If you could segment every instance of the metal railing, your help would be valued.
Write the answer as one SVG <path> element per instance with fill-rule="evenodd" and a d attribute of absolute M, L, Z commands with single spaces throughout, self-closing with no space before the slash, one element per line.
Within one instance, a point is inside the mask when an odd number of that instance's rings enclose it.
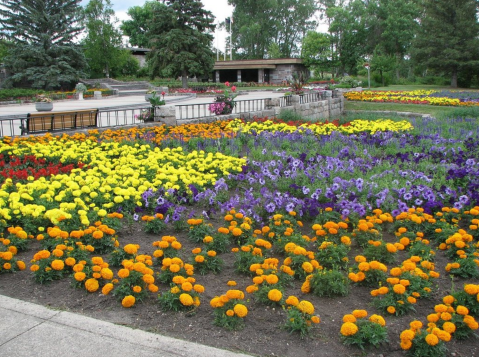
<path fill-rule="evenodd" d="M 203 103 L 203 104 L 175 105 L 176 113 L 176 117 L 178 121 L 192 119 L 196 119 L 205 117 L 214 116 L 215 114 L 210 111 L 209 107 L 211 103 Z M 238 114 L 248 112 L 260 111 L 265 109 L 265 103 L 267 99 L 252 99 L 248 100 L 235 101 L 236 104 L 231 114 Z"/>
<path fill-rule="evenodd" d="M 113 108 L 102 108 L 98 110 L 96 123 L 96 127 L 90 127 L 90 129 L 98 128 L 115 127 L 140 124 L 145 121 L 139 119 L 151 110 L 151 106 L 143 107 Z M 0 137 L 10 136 L 11 137 L 28 134 L 27 130 L 28 126 L 28 114 L 23 115 L 14 115 L 0 118 Z M 55 129 L 51 130 L 51 125 L 44 126 L 50 130 L 42 130 L 41 124 L 33 133 L 58 132 L 79 129 L 73 126 L 71 120 L 71 115 L 64 115 L 56 115 L 56 122 Z M 56 112 L 47 112 L 44 117 L 48 117 Z M 81 129 L 89 129 L 83 127 Z"/>
<path fill-rule="evenodd" d="M 280 107 L 284 107 L 291 106 L 292 104 L 292 95 L 287 95 L 289 96 L 280 97 Z"/>
<path fill-rule="evenodd" d="M 311 92 L 306 94 L 300 95 L 300 104 L 304 104 L 314 102 L 320 101 L 322 97 L 321 93 L 319 92 Z"/>

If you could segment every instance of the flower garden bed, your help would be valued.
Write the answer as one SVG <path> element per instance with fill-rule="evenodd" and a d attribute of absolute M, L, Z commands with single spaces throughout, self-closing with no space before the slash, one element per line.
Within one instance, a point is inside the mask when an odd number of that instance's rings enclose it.
<path fill-rule="evenodd" d="M 414 91 L 364 91 L 360 92 L 352 91 L 344 93 L 345 98 L 352 101 L 362 101 L 388 103 L 419 104 L 424 104 L 442 106 L 479 106 L 479 92 L 436 90 L 416 90 Z"/>
<path fill-rule="evenodd" d="M 471 356 L 478 352 L 477 339 L 472 338 L 479 316 L 478 254 L 479 196 L 477 192 L 479 163 L 477 125 L 470 119 L 454 118 L 442 123 L 432 119 L 404 121 L 384 120 L 318 124 L 264 120 L 246 123 L 238 120 L 205 124 L 120 130 L 56 137 L 50 135 L 17 139 L 4 138 L 0 150 L 0 224 L 5 232 L 0 244 L 0 293 L 11 296 L 209 345 L 260 355 L 322 356 L 359 355 L 364 347 L 371 353 L 402 357 L 404 349 L 418 355 L 440 355 L 445 348 L 459 356 Z"/>

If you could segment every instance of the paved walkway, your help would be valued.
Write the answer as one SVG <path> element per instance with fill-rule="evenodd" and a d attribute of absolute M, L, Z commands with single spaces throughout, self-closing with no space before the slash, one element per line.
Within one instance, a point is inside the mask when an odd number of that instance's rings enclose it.
<path fill-rule="evenodd" d="M 105 97 L 101 99 L 70 100 L 56 101 L 54 103 L 53 111 L 63 111 L 79 109 L 114 107 L 118 107 L 136 105 L 143 105 L 147 108 L 150 104 L 144 100 L 144 95 L 136 95 L 132 96 L 112 97 Z M 28 104 L 0 105 L 0 116 L 17 115 L 25 115 L 29 113 L 36 113 L 35 103 Z M 213 102 L 214 97 L 212 96 L 185 99 L 183 96 L 169 96 L 165 96 L 166 105 L 200 104 Z M 242 100 L 283 97 L 285 93 L 272 91 L 251 91 L 237 97 L 236 100 Z"/>
<path fill-rule="evenodd" d="M 64 311 L 51 310 L 42 306 L 0 295 L 0 357 L 60 357 L 78 356 L 101 357 L 141 357 L 145 356 L 164 357 L 251 357 L 244 354 L 236 353 L 185 341 L 126 327 Z"/>

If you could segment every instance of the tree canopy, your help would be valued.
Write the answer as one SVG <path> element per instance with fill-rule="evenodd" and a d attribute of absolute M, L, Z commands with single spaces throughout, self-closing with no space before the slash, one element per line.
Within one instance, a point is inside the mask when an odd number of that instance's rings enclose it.
<path fill-rule="evenodd" d="M 265 58 L 270 53 L 277 53 L 276 49 L 279 49 L 279 56 L 285 58 L 298 56 L 300 52 L 299 47 L 302 39 L 308 30 L 313 30 L 316 26 L 315 20 L 311 20 L 316 10 L 315 0 L 228 0 L 228 4 L 234 5 L 233 20 L 233 44 L 239 58 Z"/>
<path fill-rule="evenodd" d="M 74 43 L 74 39 L 82 30 L 78 23 L 81 18 L 81 8 L 76 0 L 0 0 L 0 4 L 4 6 L 0 10 L 0 23 L 2 30 L 2 37 L 12 42 L 13 46 L 8 48 L 8 55 L 4 58 L 6 67 L 12 75 L 6 81 L 7 85 L 23 85 L 35 88 L 52 89 L 71 86 L 83 75 L 87 65 L 84 54 L 79 46 Z"/>
<path fill-rule="evenodd" d="M 207 75 L 211 72 L 214 65 L 214 54 L 211 48 L 213 37 L 212 33 L 215 28 L 213 14 L 203 8 L 203 4 L 198 0 L 167 0 L 160 6 L 154 7 L 153 18 L 148 34 L 150 38 L 151 50 L 148 57 L 150 70 L 152 76 L 163 74 L 165 76 L 181 76 L 183 87 L 187 87 L 187 77 L 193 75 L 200 76 Z"/>
<path fill-rule="evenodd" d="M 150 47 L 148 32 L 149 34 L 152 19 L 155 12 L 155 8 L 162 5 L 159 1 L 148 1 L 142 6 L 136 6 L 129 8 L 127 13 L 132 19 L 123 21 L 120 27 L 126 36 L 129 36 L 129 41 L 131 45 L 143 48 L 148 48 Z"/>

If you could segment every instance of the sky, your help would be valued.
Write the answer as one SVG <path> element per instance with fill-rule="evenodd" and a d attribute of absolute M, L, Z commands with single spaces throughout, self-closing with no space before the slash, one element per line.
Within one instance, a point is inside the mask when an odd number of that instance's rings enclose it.
<path fill-rule="evenodd" d="M 228 5 L 226 0 L 202 0 L 205 9 L 212 12 L 216 18 L 215 21 L 216 23 L 224 21 L 226 17 L 232 16 L 233 10 L 233 6 Z M 116 16 L 120 21 L 129 19 L 127 12 L 130 7 L 139 6 L 143 6 L 146 1 L 144 0 L 111 0 L 112 6 Z M 218 48 L 223 52 L 225 47 L 226 30 L 217 30 L 215 34 L 215 39 L 214 46 Z M 82 0 L 80 5 L 85 6 L 88 4 L 89 0 Z"/>

